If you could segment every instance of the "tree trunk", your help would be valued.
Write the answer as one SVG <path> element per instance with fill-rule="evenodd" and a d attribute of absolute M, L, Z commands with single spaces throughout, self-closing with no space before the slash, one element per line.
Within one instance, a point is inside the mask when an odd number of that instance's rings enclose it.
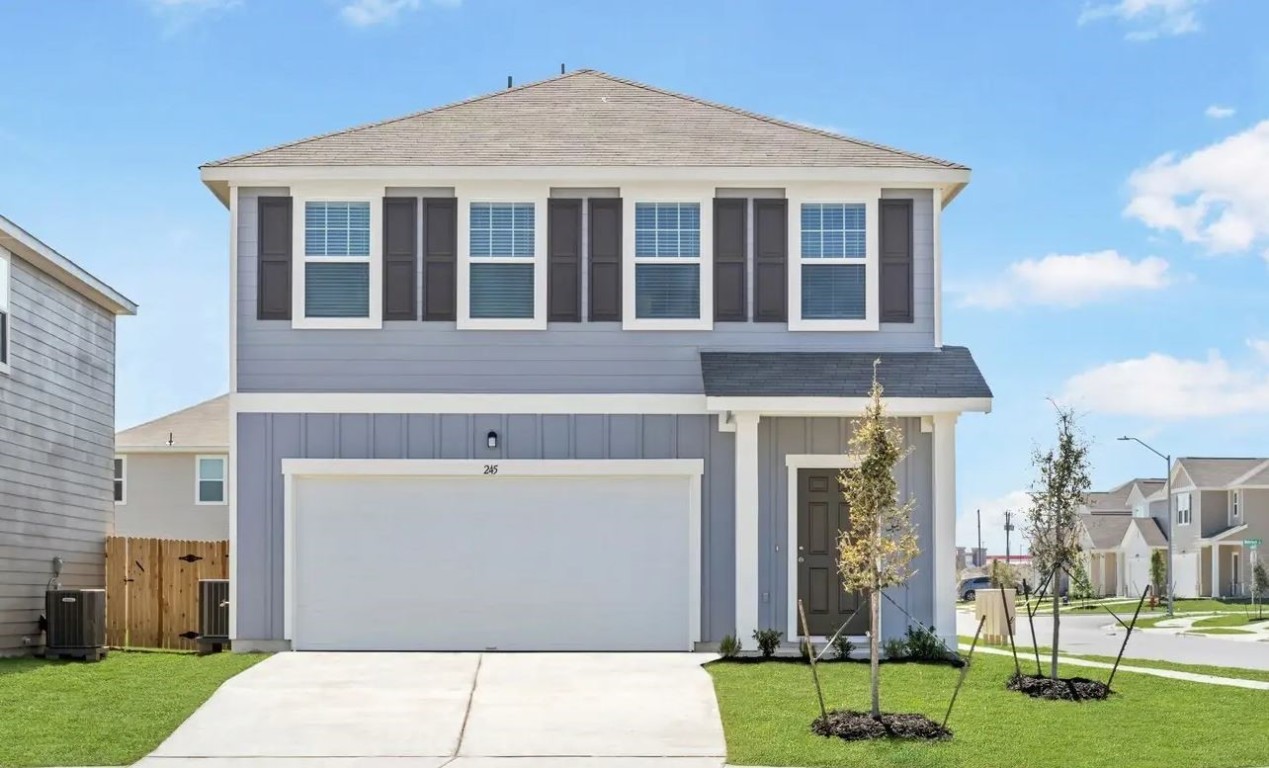
<path fill-rule="evenodd" d="M 1059 636 L 1060 610 L 1059 600 L 1061 568 L 1057 567 L 1054 572 L 1053 581 L 1052 601 L 1053 631 L 1051 651 L 1051 679 L 1058 680 Z"/>
<path fill-rule="evenodd" d="M 880 699 L 879 695 L 880 687 L 879 670 L 880 636 L 880 595 L 878 589 L 873 589 L 869 596 L 870 621 L 872 629 L 870 636 L 871 713 L 874 718 L 880 718 Z"/>

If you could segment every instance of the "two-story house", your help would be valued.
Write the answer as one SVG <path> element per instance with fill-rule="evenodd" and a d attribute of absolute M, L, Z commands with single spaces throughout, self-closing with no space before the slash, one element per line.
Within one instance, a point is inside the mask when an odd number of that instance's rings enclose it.
<path fill-rule="evenodd" d="M 1269 458 L 1226 458 L 1182 457 L 1174 461 L 1172 472 L 1173 507 L 1175 516 L 1175 566 L 1177 594 L 1184 596 L 1241 597 L 1250 594 L 1253 558 L 1263 555 L 1257 542 L 1269 537 Z"/>
<path fill-rule="evenodd" d="M 1162 479 L 1136 478 L 1107 491 L 1089 493 L 1080 514 L 1080 545 L 1084 565 L 1095 594 L 1108 596 L 1119 595 L 1140 596 L 1147 585 L 1151 584 L 1150 565 L 1154 550 L 1166 548 L 1166 502 L 1162 494 L 1165 484 Z"/>
<path fill-rule="evenodd" d="M 992 395 L 967 349 L 943 344 L 940 220 L 971 174 L 961 165 L 795 125 L 585 69 L 400 118 L 234 157 L 202 167 L 202 179 L 229 211 L 232 301 L 230 508 L 232 633 L 236 649 L 689 649 L 768 628 L 796 635 L 796 604 L 803 600 L 815 634 L 867 627 L 858 596 L 842 592 L 834 567 L 835 539 L 848 518 L 834 478 L 854 460 L 846 454 L 853 419 L 863 411 L 874 361 L 911 453 L 897 473 L 903 496 L 914 500 L 921 550 L 915 579 L 885 602 L 885 634 L 902 633 L 911 615 L 954 643 L 956 424 L 961 412 L 988 412 Z"/>
<path fill-rule="evenodd" d="M 114 448 L 116 317 L 135 314 L 136 304 L 12 221 L 0 216 L 0 656 L 23 654 L 38 650 L 47 587 L 96 588 L 104 586 L 104 546 L 112 521 L 111 485 Z"/>

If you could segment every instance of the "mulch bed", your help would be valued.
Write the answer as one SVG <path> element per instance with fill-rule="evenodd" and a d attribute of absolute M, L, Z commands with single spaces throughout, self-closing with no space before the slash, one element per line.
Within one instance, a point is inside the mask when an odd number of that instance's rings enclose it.
<path fill-rule="evenodd" d="M 1054 679 L 1050 678 L 1015 674 L 1009 678 L 1006 685 L 1007 689 L 1021 692 L 1034 698 L 1077 701 L 1094 700 L 1105 700 L 1112 692 L 1105 683 L 1081 677 Z"/>
<path fill-rule="evenodd" d="M 821 717 L 813 721 L 811 728 L 814 733 L 827 737 L 835 737 L 850 741 L 886 738 L 935 740 L 951 739 L 952 731 L 920 714 L 896 713 L 882 713 L 879 719 L 874 719 L 869 713 L 849 710 L 834 710 L 829 712 L 827 718 Z"/>

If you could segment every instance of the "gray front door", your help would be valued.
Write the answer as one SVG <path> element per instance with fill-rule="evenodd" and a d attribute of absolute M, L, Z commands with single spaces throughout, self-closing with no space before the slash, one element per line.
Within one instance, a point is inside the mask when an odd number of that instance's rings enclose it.
<path fill-rule="evenodd" d="M 837 544 L 839 533 L 849 527 L 848 506 L 842 497 L 837 480 L 838 471 L 833 469 L 803 469 L 798 471 L 798 596 L 802 600 L 811 635 L 832 636 L 843 623 L 848 623 L 847 634 L 862 634 L 868 630 L 868 612 L 861 594 L 849 592 L 843 589 L 837 566 Z"/>

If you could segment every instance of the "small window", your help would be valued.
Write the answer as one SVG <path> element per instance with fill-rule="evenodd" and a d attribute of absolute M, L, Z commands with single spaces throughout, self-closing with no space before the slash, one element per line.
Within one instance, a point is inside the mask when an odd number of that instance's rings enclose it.
<path fill-rule="evenodd" d="M 866 207 L 862 204 L 817 204 L 801 205 L 801 296 L 802 318 L 810 320 L 860 320 L 866 317 L 867 304 L 866 293 Z"/>
<path fill-rule="evenodd" d="M 698 319 L 700 315 L 700 205 L 696 203 L 635 203 L 635 317 L 641 319 Z"/>
<path fill-rule="evenodd" d="M 0 373 L 8 373 L 10 368 L 10 267 L 7 255 L 0 249 Z"/>
<path fill-rule="evenodd" d="M 368 318 L 370 314 L 370 202 L 344 202 L 310 201 L 305 203 L 304 239 L 305 274 L 305 316 L 312 318 Z"/>
<path fill-rule="evenodd" d="M 1178 525 L 1189 525 L 1191 520 L 1191 493 L 1178 494 L 1176 501 L 1177 507 L 1176 517 Z"/>
<path fill-rule="evenodd" d="M 1236 520 L 1241 518 L 1241 491 L 1237 490 L 1232 490 L 1230 493 L 1230 505 L 1232 517 Z"/>
<path fill-rule="evenodd" d="M 474 319 L 532 319 L 535 314 L 535 207 L 533 203 L 471 203 L 470 210 L 469 316 Z"/>
<path fill-rule="evenodd" d="M 226 456 L 197 456 L 196 461 L 196 503 L 201 504 L 224 504 L 226 500 Z"/>
<path fill-rule="evenodd" d="M 113 461 L 113 497 L 116 504 L 122 505 L 126 503 L 126 457 L 115 457 Z"/>

